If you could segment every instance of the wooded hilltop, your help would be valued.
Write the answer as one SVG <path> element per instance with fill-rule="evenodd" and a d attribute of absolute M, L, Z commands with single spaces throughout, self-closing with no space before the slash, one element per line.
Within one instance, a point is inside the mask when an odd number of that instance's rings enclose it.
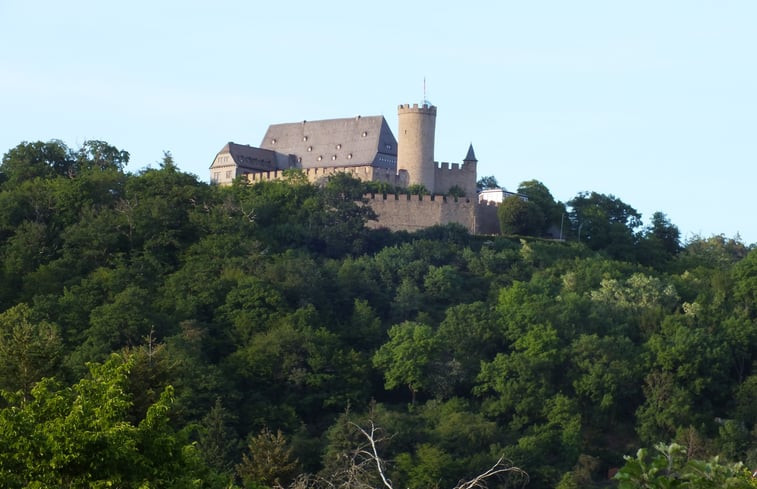
<path fill-rule="evenodd" d="M 20 144 L 3 155 L 0 171 L 0 487 L 243 488 L 308 487 L 352 489 L 344 475 L 357 466 L 355 451 L 367 441 L 357 428 L 375 425 L 385 474 L 396 489 L 448 489 L 489 469 L 501 456 L 528 476 L 490 480 L 490 487 L 571 488 L 754 487 L 748 470 L 757 468 L 757 249 L 735 237 L 695 237 L 682 244 L 677 227 L 660 211 L 645 228 L 636 209 L 611 195 L 585 191 L 566 204 L 555 201 L 545 185 L 533 179 L 517 189 L 530 200 L 510 199 L 499 209 L 504 236 L 472 236 L 458 226 L 435 227 L 412 233 L 366 229 L 373 212 L 360 201 L 366 191 L 382 191 L 342 174 L 317 187 L 295 172 L 287 180 L 213 187 L 180 170 L 167 152 L 158 167 L 125 173 L 130 154 L 101 141 L 87 141 L 78 149 L 53 141 Z M 361 487 L 382 487 L 377 471 L 359 472 Z M 565 240 L 541 239 L 545 230 L 562 226 Z"/>

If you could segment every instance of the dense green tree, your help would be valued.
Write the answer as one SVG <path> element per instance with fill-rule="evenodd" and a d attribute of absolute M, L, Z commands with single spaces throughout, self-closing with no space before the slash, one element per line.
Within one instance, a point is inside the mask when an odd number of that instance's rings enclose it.
<path fill-rule="evenodd" d="M 542 233 L 548 233 L 551 231 L 554 236 L 562 237 L 561 232 L 563 231 L 562 226 L 570 224 L 564 219 L 566 211 L 565 206 L 562 202 L 556 202 L 548 188 L 541 182 L 537 180 L 522 181 L 517 190 L 517 193 L 526 196 L 529 202 L 536 204 L 540 211 L 543 218 L 542 228 L 538 231 Z"/>
<path fill-rule="evenodd" d="M 727 238 L 723 235 L 714 235 L 709 237 L 697 236 L 690 239 L 685 243 L 683 252 L 680 255 L 678 261 L 678 267 L 684 270 L 692 270 L 700 266 L 707 268 L 722 269 L 729 267 L 745 257 L 750 251 L 748 246 L 737 236 L 733 238 Z"/>
<path fill-rule="evenodd" d="M 396 460 L 397 467 L 406 474 L 405 486 L 411 489 L 421 489 L 430 487 L 451 486 L 456 482 L 455 476 L 459 469 L 457 461 L 451 455 L 441 448 L 431 444 L 425 443 L 419 445 L 413 454 L 405 453 L 399 455 Z"/>
<path fill-rule="evenodd" d="M 604 250 L 614 258 L 629 259 L 634 259 L 634 247 L 638 239 L 636 230 L 641 226 L 641 215 L 632 207 L 616 197 L 595 192 L 582 192 L 567 203 L 571 208 L 570 216 L 573 232 L 577 239 L 594 250 Z"/>
<path fill-rule="evenodd" d="M 559 481 L 564 473 L 576 464 L 580 453 L 581 443 L 581 418 L 575 401 L 561 393 L 544 400 L 539 410 L 539 419 L 525 428 L 523 434 L 518 438 L 517 443 L 506 450 L 506 455 L 518 466 L 528 467 L 531 484 L 535 487 L 554 487 Z"/>
<path fill-rule="evenodd" d="M 365 403 L 365 390 L 370 387 L 364 380 L 368 360 L 350 348 L 342 346 L 335 334 L 317 326 L 318 320 L 315 309 L 311 306 L 296 311 L 281 318 L 267 331 L 252 336 L 248 344 L 242 346 L 228 358 L 227 368 L 234 374 L 251 410 L 248 414 L 251 418 L 241 420 L 255 426 L 296 426 L 298 415 L 308 420 L 324 411 L 339 411 L 351 403 Z"/>
<path fill-rule="evenodd" d="M 667 253 L 671 255 L 677 254 L 681 249 L 681 245 L 680 241 L 681 237 L 678 227 L 671 223 L 667 216 L 661 212 L 655 212 L 652 217 L 650 225 L 647 228 L 645 234 L 647 238 L 653 241 L 663 249 Z"/>
<path fill-rule="evenodd" d="M 197 446 L 207 464 L 222 473 L 231 474 L 236 456 L 241 444 L 232 426 L 235 421 L 234 417 L 223 405 L 220 398 L 217 398 L 215 403 L 208 413 L 203 417 L 199 424 L 199 438 Z"/>
<path fill-rule="evenodd" d="M 477 190 L 479 191 L 487 189 L 495 189 L 500 187 L 495 176 L 482 176 L 477 181 Z"/>
<path fill-rule="evenodd" d="M 158 293 L 157 303 L 162 311 L 179 320 L 192 320 L 209 321 L 213 319 L 216 310 L 236 287 L 243 288 L 244 276 L 257 264 L 260 251 L 260 244 L 255 239 L 241 239 L 237 236 L 222 234 L 210 234 L 203 237 L 186 249 L 182 254 L 179 268 L 166 277 Z"/>
<path fill-rule="evenodd" d="M 232 328 L 230 332 L 235 342 L 242 346 L 248 344 L 255 334 L 267 331 L 275 321 L 285 312 L 290 310 L 281 294 L 267 283 L 256 277 L 252 276 L 240 279 L 236 286 L 226 294 L 225 302 L 218 310 L 219 315 L 225 319 Z"/>
<path fill-rule="evenodd" d="M 595 307 L 596 314 L 610 324 L 604 325 L 605 330 L 635 338 L 641 335 L 647 336 L 660 329 L 662 320 L 679 306 L 679 297 L 674 286 L 658 278 L 638 273 L 634 273 L 625 280 L 605 279 L 601 281 L 599 288 L 590 292 L 590 297 Z"/>
<path fill-rule="evenodd" d="M 70 172 L 72 165 L 72 158 L 71 151 L 62 141 L 52 140 L 48 142 L 24 142 L 7 152 L 3 157 L 0 167 L 0 173 L 3 177 L 3 188 L 10 188 L 25 181 L 37 178 L 47 178 L 56 175 L 66 175 Z"/>
<path fill-rule="evenodd" d="M 350 345 L 361 351 L 370 351 L 380 342 L 385 331 L 382 326 L 381 321 L 376 312 L 366 300 L 356 299 L 353 304 L 352 314 L 340 329 L 340 337 L 344 339 Z"/>
<path fill-rule="evenodd" d="M 95 171 L 103 172 L 111 170 L 121 172 L 128 163 L 130 158 L 129 152 L 118 149 L 103 141 L 93 140 L 89 140 L 84 142 L 80 148 L 74 153 L 74 167 L 77 174 Z"/>
<path fill-rule="evenodd" d="M 481 396 L 485 395 L 484 408 L 490 413 L 504 419 L 510 419 L 510 425 L 516 430 L 537 420 L 545 402 L 559 391 L 560 387 L 557 382 L 564 353 L 556 330 L 548 324 L 532 324 L 526 332 L 513 343 L 511 353 L 498 353 L 492 361 L 482 364 L 475 392 Z"/>
<path fill-rule="evenodd" d="M 625 456 L 626 463 L 615 476 L 619 489 L 669 489 L 676 488 L 707 489 L 747 489 L 757 487 L 755 480 L 747 469 L 741 463 L 727 463 L 716 457 L 710 460 L 687 459 L 685 447 L 674 443 L 669 445 L 661 443 L 655 446 L 656 453 L 651 453 L 646 449 L 640 449 L 635 457 Z"/>
<path fill-rule="evenodd" d="M 201 420 L 213 407 L 220 396 L 224 401 L 224 407 L 229 409 L 236 420 L 241 417 L 238 402 L 242 396 L 234 388 L 237 379 L 230 376 L 222 367 L 221 361 L 228 356 L 231 349 L 229 343 L 223 332 L 216 329 L 214 325 L 205 324 L 193 321 L 184 321 L 180 323 L 180 332 L 165 339 L 165 347 L 162 358 L 170 368 L 170 383 L 174 386 L 176 398 L 174 409 L 174 417 L 180 424 Z"/>
<path fill-rule="evenodd" d="M 492 360 L 497 351 L 503 348 L 504 341 L 495 323 L 495 316 L 491 306 L 483 302 L 475 302 L 470 304 L 460 304 L 448 308 L 445 313 L 445 317 L 439 326 L 437 335 L 441 356 L 450 366 L 455 365 L 458 369 L 448 368 L 445 372 L 445 378 L 452 383 L 455 389 L 463 389 L 462 394 L 468 394 L 483 362 Z M 456 371 L 460 373 L 458 379 L 451 374 Z"/>
<path fill-rule="evenodd" d="M 420 288 L 411 279 L 405 278 L 396 289 L 396 294 L 391 308 L 393 316 L 391 317 L 396 321 L 409 320 L 417 317 L 418 312 L 422 306 L 422 294 Z"/>
<path fill-rule="evenodd" d="M 735 282 L 734 285 L 734 299 L 737 301 L 736 306 L 742 311 L 745 316 L 753 321 L 757 320 L 757 249 L 753 249 L 741 260 L 733 268 Z"/>
<path fill-rule="evenodd" d="M 242 456 L 242 460 L 236 467 L 236 473 L 243 481 L 246 487 L 285 487 L 297 475 L 299 462 L 293 455 L 292 450 L 283 434 L 280 430 L 275 433 L 264 427 L 259 434 L 250 438 L 246 453 Z"/>
<path fill-rule="evenodd" d="M 5 392 L 4 396 L 9 405 L 0 412 L 0 483 L 7 488 L 56 487 L 108 487 L 114 485 L 127 488 L 158 487 L 170 488 L 211 487 L 201 481 L 206 474 L 193 446 L 170 426 L 169 417 L 172 400 L 172 388 L 166 388 L 158 402 L 151 406 L 144 417 L 135 424 L 125 419 L 130 400 L 124 388 L 131 364 L 114 355 L 105 364 L 90 366 L 90 376 L 69 387 L 62 387 L 50 378 L 35 384 L 28 402 Z"/>
<path fill-rule="evenodd" d="M 520 235 L 537 236 L 542 233 L 544 226 L 544 217 L 542 212 L 538 205 L 530 201 L 526 201 L 517 196 L 510 196 L 501 203 L 497 210 L 501 230 L 503 234 L 511 234 Z"/>
<path fill-rule="evenodd" d="M 642 369 L 638 362 L 640 351 L 628 338 L 620 336 L 611 336 L 601 337 L 593 334 L 579 336 L 571 346 L 570 358 L 575 370 L 573 387 L 581 405 L 583 417 L 587 424 L 603 425 L 603 423 L 614 423 L 622 416 L 631 415 L 640 393 L 641 377 Z"/>
<path fill-rule="evenodd" d="M 0 389 L 11 391 L 21 391 L 24 396 L 28 396 L 34 384 L 41 379 L 55 374 L 62 357 L 63 347 L 56 325 L 33 317 L 33 311 L 25 304 L 21 303 L 0 314 Z"/>
<path fill-rule="evenodd" d="M 83 355 L 82 361 L 101 361 L 111 352 L 124 347 L 139 345 L 153 330 L 162 326 L 156 315 L 145 306 L 149 303 L 150 294 L 148 290 L 135 286 L 129 286 L 113 296 L 113 301 L 99 306 L 92 310 L 90 317 L 90 327 L 87 331 L 87 339 L 79 350 Z M 166 331 L 160 331 L 162 336 Z"/>
<path fill-rule="evenodd" d="M 407 186 L 406 191 L 408 194 L 421 196 L 430 194 L 430 192 L 424 185 L 420 184 L 414 184 Z"/>
<path fill-rule="evenodd" d="M 415 401 L 417 392 L 425 389 L 429 386 L 428 369 L 436 353 L 437 347 L 437 341 L 433 331 L 428 325 L 408 321 L 392 326 L 388 332 L 389 341 L 380 347 L 373 358 L 374 365 L 384 371 L 385 387 L 390 390 L 404 385 L 410 390 L 413 404 Z"/>

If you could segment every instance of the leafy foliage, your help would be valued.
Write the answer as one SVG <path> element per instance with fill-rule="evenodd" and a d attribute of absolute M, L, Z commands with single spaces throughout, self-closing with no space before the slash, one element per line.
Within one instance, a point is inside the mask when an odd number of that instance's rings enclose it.
<path fill-rule="evenodd" d="M 236 468 L 236 472 L 246 485 L 253 487 L 268 486 L 268 487 L 284 485 L 292 481 L 297 474 L 298 468 L 298 461 L 293 458 L 292 451 L 280 430 L 275 433 L 270 432 L 266 427 L 256 436 L 250 438 L 248 445 L 248 453 L 244 454 L 240 463 Z"/>
<path fill-rule="evenodd" d="M 116 485 L 123 487 L 203 487 L 200 479 L 203 469 L 193 454 L 194 448 L 169 426 L 169 417 L 174 391 L 168 387 L 156 403 L 149 408 L 144 418 L 134 425 L 125 419 L 130 401 L 124 387 L 131 363 L 114 354 L 105 364 L 90 366 L 90 376 L 69 387 L 63 387 L 51 379 L 42 380 L 33 387 L 29 401 L 6 392 L 4 396 L 9 405 L 0 412 L 0 483 L 7 488 L 56 487 L 105 487 Z"/>
<path fill-rule="evenodd" d="M 747 489 L 757 487 L 757 483 L 748 470 L 740 463 L 725 463 L 717 457 L 707 460 L 687 459 L 685 447 L 674 443 L 667 445 L 661 443 L 655 446 L 656 454 L 651 456 L 646 449 L 640 449 L 634 457 L 626 457 L 626 463 L 616 475 L 620 489 L 669 489 L 674 488 L 711 489 Z"/>
<path fill-rule="evenodd" d="M 364 224 L 375 216 L 361 199 L 368 186 L 344 174 L 313 186 L 296 170 L 281 181 L 214 187 L 182 172 L 168 153 L 159 166 L 133 174 L 123 173 L 129 154 L 103 142 L 89 141 L 75 151 L 55 141 L 20 144 L 5 155 L 0 169 L 0 383 L 5 392 L 0 410 L 0 481 L 3 487 L 205 487 L 261 486 L 319 480 L 326 485 L 355 479 L 344 470 L 361 439 L 352 429 L 371 418 L 389 434 L 381 443 L 388 477 L 399 487 L 450 486 L 479 474 L 502 454 L 529 473 L 531 488 L 601 487 L 630 450 L 672 439 L 688 448 L 688 462 L 671 449 L 660 455 L 688 474 L 712 474 L 711 480 L 727 485 L 738 459 L 757 466 L 757 308 L 757 251 L 737 238 L 697 237 L 682 244 L 678 230 L 662 212 L 645 228 L 636 209 L 610 195 L 586 191 L 570 201 L 563 243 L 527 236 L 553 232 L 566 210 L 540 181 L 524 181 L 517 191 L 530 199 L 520 238 L 471 236 L 459 226 L 440 226 L 412 233 L 367 229 Z M 709 487 L 691 477 L 673 479 L 658 471 L 650 487 Z M 645 453 L 637 462 L 647 474 L 656 457 Z M 361 472 L 365 484 L 382 484 L 376 473 Z"/>
<path fill-rule="evenodd" d="M 525 201 L 517 196 L 511 196 L 504 200 L 497 210 L 501 230 L 505 234 L 528 235 L 539 235 L 544 227 L 544 216 L 541 210 L 536 204 L 530 201 Z"/>

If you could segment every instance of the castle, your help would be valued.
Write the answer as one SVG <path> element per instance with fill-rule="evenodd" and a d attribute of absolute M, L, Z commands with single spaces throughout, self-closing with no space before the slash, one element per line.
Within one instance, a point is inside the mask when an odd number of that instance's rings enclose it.
<path fill-rule="evenodd" d="M 259 147 L 228 143 L 217 154 L 210 168 L 211 183 L 227 185 L 240 176 L 251 183 L 282 178 L 286 169 L 300 169 L 311 183 L 321 182 L 337 172 L 346 172 L 361 180 L 387 183 L 392 188 L 424 188 L 429 195 L 367 195 L 368 203 L 377 214 L 378 220 L 367 225 L 374 227 L 384 227 L 394 230 L 415 230 L 439 224 L 459 223 L 475 234 L 493 234 L 499 231 L 495 204 L 477 200 L 477 160 L 471 144 L 462 163 L 439 163 L 434 160 L 435 127 L 437 108 L 429 103 L 400 105 L 398 109 L 398 140 L 393 135 L 383 115 L 278 124 L 270 125 Z"/>

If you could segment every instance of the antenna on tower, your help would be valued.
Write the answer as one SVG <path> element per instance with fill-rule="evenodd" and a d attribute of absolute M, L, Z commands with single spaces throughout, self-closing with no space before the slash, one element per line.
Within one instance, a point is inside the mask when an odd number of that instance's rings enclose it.
<path fill-rule="evenodd" d="M 429 102 L 426 96 L 426 78 L 424 75 L 423 82 L 423 104 L 430 106 L 432 105 L 430 101 Z"/>

